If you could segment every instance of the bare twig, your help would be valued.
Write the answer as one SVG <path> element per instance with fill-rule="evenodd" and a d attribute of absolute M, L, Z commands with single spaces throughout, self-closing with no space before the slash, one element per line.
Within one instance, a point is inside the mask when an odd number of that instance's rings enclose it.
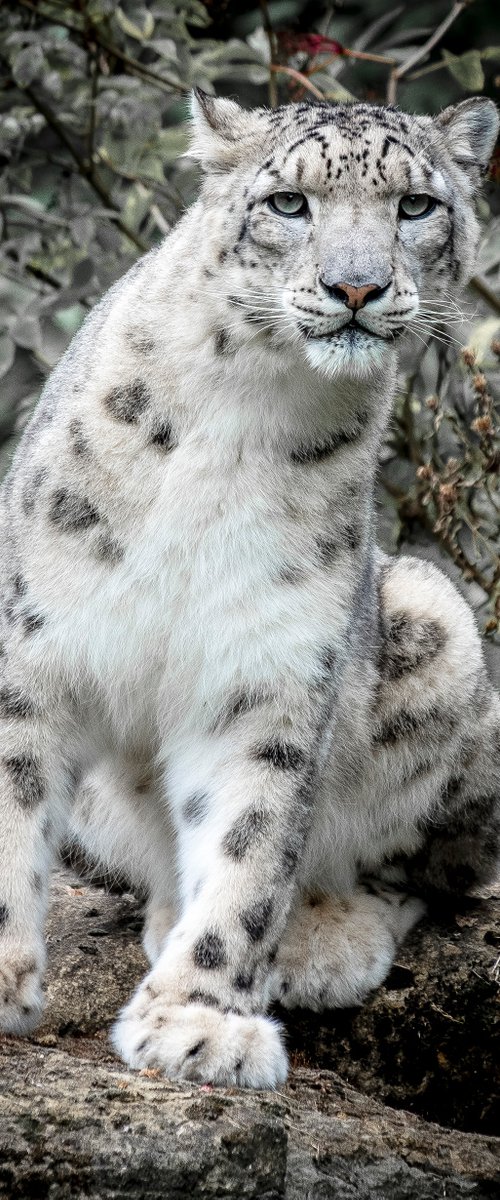
<path fill-rule="evenodd" d="M 275 61 L 277 57 L 277 46 L 276 37 L 271 22 L 267 2 L 267 0 L 259 0 L 262 18 L 262 24 L 268 40 L 270 56 L 269 95 L 269 101 L 271 108 L 277 107 L 279 102 L 277 85 L 274 77 L 275 67 Z"/>
<path fill-rule="evenodd" d="M 399 5 L 377 18 L 364 29 L 355 40 L 352 49 L 359 52 L 366 51 L 367 47 L 375 41 L 401 14 L 404 10 L 404 5 Z M 329 73 L 331 78 L 337 78 L 346 65 L 344 56 L 333 56 L 328 65 L 332 68 Z M 313 73 L 310 69 L 309 73 Z"/>
<path fill-rule="evenodd" d="M 337 53 L 329 56 L 321 62 L 314 64 L 307 69 L 307 76 L 319 72 L 342 59 L 348 59 L 374 62 L 389 66 L 394 64 L 395 60 L 389 57 L 343 48 L 342 52 Z"/>
<path fill-rule="evenodd" d="M 87 156 L 89 168 L 92 169 L 94 161 L 94 150 L 97 112 L 96 114 L 99 74 L 98 55 L 93 55 L 90 60 L 89 67 L 91 79 L 90 84 L 89 109 L 89 124 L 87 134 Z"/>
<path fill-rule="evenodd" d="M 293 68 L 278 64 L 270 63 L 270 69 L 271 73 L 282 73 L 293 79 L 307 89 L 317 98 L 323 100 L 325 94 L 319 90 L 315 85 L 311 83 L 307 75 Z"/>
<path fill-rule="evenodd" d="M 33 217 L 36 221 L 61 228 L 68 228 L 68 221 L 51 213 L 46 212 L 40 205 L 29 197 L 4 194 L 0 199 L 0 209 L 4 210 L 12 207 L 20 209 L 25 215 Z"/>
<path fill-rule="evenodd" d="M 405 10 L 405 5 L 399 5 L 389 11 L 385 12 L 368 25 L 360 34 L 356 39 L 353 48 L 358 51 L 364 51 L 371 44 L 379 38 L 397 19 Z"/>
<path fill-rule="evenodd" d="M 423 45 L 417 49 L 401 64 L 392 71 L 388 80 L 387 93 L 387 104 L 395 104 L 398 83 L 418 63 L 422 61 L 434 48 L 457 18 L 467 6 L 468 0 L 456 0 L 451 10 Z"/>

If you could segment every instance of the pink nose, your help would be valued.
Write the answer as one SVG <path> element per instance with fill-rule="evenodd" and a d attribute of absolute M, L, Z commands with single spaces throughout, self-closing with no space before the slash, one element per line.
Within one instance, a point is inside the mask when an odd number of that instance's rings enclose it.
<path fill-rule="evenodd" d="M 359 287 L 353 286 L 344 282 L 340 282 L 334 285 L 330 285 L 328 290 L 332 293 L 348 307 L 355 312 L 366 304 L 370 299 L 374 299 L 386 289 L 384 289 L 375 284 L 367 284 Z"/>
<path fill-rule="evenodd" d="M 320 281 L 329 293 L 338 300 L 342 300 L 343 304 L 355 312 L 361 308 L 365 307 L 369 300 L 375 300 L 379 296 L 384 295 L 388 287 L 388 283 L 384 284 L 384 287 L 379 287 L 379 283 L 363 283 L 361 288 L 356 288 L 350 283 L 327 283 L 324 279 Z"/>

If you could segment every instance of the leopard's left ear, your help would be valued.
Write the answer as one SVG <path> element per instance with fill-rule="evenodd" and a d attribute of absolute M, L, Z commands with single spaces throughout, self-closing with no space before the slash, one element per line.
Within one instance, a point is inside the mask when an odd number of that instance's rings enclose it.
<path fill-rule="evenodd" d="M 257 133 L 259 110 L 250 112 L 242 108 L 235 102 L 226 98 L 215 98 L 196 87 L 191 96 L 192 140 L 188 155 L 197 159 L 205 171 L 222 171 L 229 170 L 243 160 L 248 152 L 250 139 Z"/>
<path fill-rule="evenodd" d="M 493 152 L 499 128 L 499 115 L 496 105 L 489 98 L 477 96 L 447 107 L 435 120 L 445 137 L 451 154 L 454 160 L 465 169 L 478 168 L 482 171 L 486 170 Z"/>

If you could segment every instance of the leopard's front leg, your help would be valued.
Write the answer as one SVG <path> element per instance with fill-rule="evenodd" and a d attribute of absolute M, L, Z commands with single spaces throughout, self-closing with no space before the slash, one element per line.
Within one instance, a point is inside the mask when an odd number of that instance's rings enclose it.
<path fill-rule="evenodd" d="M 169 1077 L 243 1086 L 274 1087 L 285 1079 L 287 1062 L 278 1024 L 263 1015 L 269 1003 L 271 969 L 294 895 L 296 870 L 308 831 L 318 739 L 331 714 L 332 672 L 322 659 L 314 685 L 283 702 L 283 697 L 249 692 L 236 696 L 220 715 L 215 730 L 197 738 L 187 738 L 169 772 L 168 787 L 177 811 L 184 906 L 181 918 L 168 937 L 163 952 L 114 1027 L 114 1044 L 131 1067 L 160 1067 Z"/>

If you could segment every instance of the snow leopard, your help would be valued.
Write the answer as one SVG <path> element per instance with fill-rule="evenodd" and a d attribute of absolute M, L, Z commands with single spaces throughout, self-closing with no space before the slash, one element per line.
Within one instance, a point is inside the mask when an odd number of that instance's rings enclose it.
<path fill-rule="evenodd" d="M 433 117 L 407 115 L 395 107 L 317 102 L 245 110 L 232 100 L 197 92 L 192 101 L 192 147 L 202 173 L 201 193 L 163 242 L 154 247 L 96 305 L 48 381 L 2 488 L 0 507 L 0 1029 L 15 1034 L 32 1032 L 43 1010 L 44 922 L 50 868 L 63 841 L 70 841 L 146 897 L 144 944 L 151 968 L 117 1019 L 111 1039 L 129 1068 L 156 1068 L 171 1079 L 272 1089 L 288 1072 L 283 1028 L 272 1005 L 320 1010 L 360 1004 L 386 977 L 402 940 L 432 901 L 438 905 L 473 891 L 493 877 L 499 850 L 500 699 L 489 681 L 473 614 L 457 589 L 437 568 L 413 556 L 388 557 L 374 542 L 374 489 L 379 451 L 390 419 L 400 347 L 429 298 L 446 307 L 473 272 L 478 240 L 476 199 L 499 125 L 494 104 L 473 96 Z"/>

